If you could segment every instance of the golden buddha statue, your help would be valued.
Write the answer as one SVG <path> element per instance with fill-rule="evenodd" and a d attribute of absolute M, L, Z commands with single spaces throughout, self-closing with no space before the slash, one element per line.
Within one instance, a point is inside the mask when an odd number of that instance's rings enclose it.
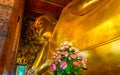
<path fill-rule="evenodd" d="M 46 62 L 48 67 L 48 63 L 47 56 L 49 51 L 48 47 L 49 49 L 49 43 L 51 36 L 53 30 L 57 21 L 54 17 L 46 15 L 43 15 L 35 19 L 35 21 L 33 25 L 33 29 L 32 27 L 34 33 L 32 34 L 34 34 L 33 38 L 35 39 L 34 44 L 36 42 L 40 44 L 41 44 L 42 48 L 41 46 L 41 50 L 39 50 L 39 53 L 38 53 L 36 58 L 33 64 L 32 69 L 29 70 L 29 74 L 27 75 L 34 75 L 35 74 L 36 75 L 38 73 L 36 72 L 41 72 L 41 68 L 42 70 L 44 65 L 45 68 L 47 66 L 45 64 Z M 37 71 L 35 72 L 33 74 L 33 71 Z"/>
<path fill-rule="evenodd" d="M 119 36 L 120 28 L 120 0 L 74 0 L 64 8 L 52 34 L 52 38 L 51 42 L 52 42 L 50 51 L 51 50 L 55 50 L 62 42 L 66 41 L 70 42 L 77 48 L 86 55 L 86 57 L 88 60 L 88 65 L 87 63 L 88 68 L 87 73 L 86 75 L 119 75 L 120 73 L 119 71 L 117 71 L 120 67 L 118 67 L 118 66 L 120 62 L 118 58 L 120 57 L 120 56 L 116 54 L 120 54 L 120 51 L 118 47 L 119 45 L 114 44 L 114 46 L 110 44 L 109 46 L 103 46 L 102 45 L 107 44 L 118 39 L 119 39 L 120 35 Z M 115 50 L 116 50 L 119 52 L 115 52 Z M 101 47 L 100 48 L 97 48 L 97 47 Z M 116 46 L 116 49 L 115 48 Z M 113 61 L 115 62 L 112 62 Z"/>
<path fill-rule="evenodd" d="M 120 1 L 119 0 L 113 1 L 115 0 L 74 0 L 64 8 L 58 21 L 53 32 L 52 36 L 52 40 L 51 40 L 55 48 L 61 43 L 65 41 L 68 41 L 74 44 L 77 48 L 82 49 L 86 49 L 94 47 L 92 46 L 97 46 L 97 44 L 99 44 L 109 40 L 118 36 L 119 32 L 118 32 L 120 29 L 119 30 L 120 24 L 119 26 L 120 17 L 119 19 L 120 13 L 120 5 L 117 3 L 120 3 Z M 118 27 L 118 29 L 115 28 Z"/>
<path fill-rule="evenodd" d="M 45 70 L 43 72 L 44 67 L 45 67 L 50 64 L 46 63 L 44 63 L 49 61 L 51 56 L 55 51 L 55 50 L 62 42 L 67 41 L 73 43 L 75 47 L 77 47 L 79 50 L 84 51 L 84 49 L 87 49 L 94 48 L 102 44 L 107 42 L 105 41 L 110 41 L 110 40 L 119 36 L 120 28 L 120 0 L 74 0 L 66 6 L 63 10 L 58 21 L 52 34 L 52 38 L 50 35 L 49 42 L 49 48 L 47 48 L 47 53 L 50 53 L 48 54 L 44 53 L 40 54 L 40 55 L 36 61 L 39 65 L 39 62 L 37 62 L 37 60 L 42 61 L 42 57 L 45 57 L 46 55 L 46 60 L 42 63 L 38 66 L 41 66 L 41 68 L 37 69 L 37 70 L 41 72 L 40 74 L 42 75 Z M 33 65 L 33 69 L 35 69 L 37 68 L 38 65 Z M 44 47 L 42 51 L 45 51 L 45 49 Z"/>

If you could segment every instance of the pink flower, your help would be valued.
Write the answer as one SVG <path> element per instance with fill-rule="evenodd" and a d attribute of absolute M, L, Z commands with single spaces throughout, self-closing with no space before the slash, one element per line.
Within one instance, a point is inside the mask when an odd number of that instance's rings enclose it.
<path fill-rule="evenodd" d="M 87 65 L 87 59 L 83 58 L 82 61 L 83 67 L 86 68 L 87 68 L 86 63 Z"/>
<path fill-rule="evenodd" d="M 61 55 L 58 55 L 56 58 L 56 60 L 59 60 L 61 57 Z"/>
<path fill-rule="evenodd" d="M 67 67 L 67 63 L 65 61 L 61 61 L 60 64 L 60 68 L 65 69 Z"/>
<path fill-rule="evenodd" d="M 69 48 L 69 46 L 64 46 L 65 48 Z"/>
<path fill-rule="evenodd" d="M 62 52 L 63 55 L 68 56 L 68 52 L 66 51 Z"/>
<path fill-rule="evenodd" d="M 56 65 L 54 64 L 53 63 L 50 67 L 51 72 L 52 71 L 55 71 L 56 69 Z"/>
<path fill-rule="evenodd" d="M 79 64 L 79 62 L 75 61 L 72 63 L 76 66 L 80 65 Z"/>
<path fill-rule="evenodd" d="M 80 51 L 77 49 L 75 49 L 75 52 L 78 53 Z"/>
<path fill-rule="evenodd" d="M 78 58 L 82 59 L 83 57 L 84 56 L 80 53 L 77 54 Z"/>
<path fill-rule="evenodd" d="M 75 59 L 77 57 L 75 56 L 77 55 L 73 54 L 72 53 L 71 58 Z"/>
<path fill-rule="evenodd" d="M 83 68 L 87 68 L 86 64 L 83 64 Z"/>
<path fill-rule="evenodd" d="M 65 49 L 64 45 L 62 48 L 61 46 L 59 50 L 61 50 L 61 51 Z"/>
<path fill-rule="evenodd" d="M 87 64 L 87 59 L 83 58 L 82 61 L 83 64 Z"/>

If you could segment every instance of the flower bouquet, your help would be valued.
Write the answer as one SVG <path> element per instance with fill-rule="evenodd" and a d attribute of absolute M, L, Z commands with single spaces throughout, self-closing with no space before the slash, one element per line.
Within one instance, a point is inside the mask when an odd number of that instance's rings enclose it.
<path fill-rule="evenodd" d="M 50 66 L 51 71 L 55 72 L 54 73 L 54 75 L 80 75 L 85 73 L 82 71 L 87 70 L 86 63 L 87 63 L 87 59 L 85 59 L 78 49 L 72 46 L 72 44 L 67 42 L 63 42 L 65 43 L 61 44 L 60 48 L 57 48 L 55 53 L 53 55 L 52 60 L 52 64 Z"/>

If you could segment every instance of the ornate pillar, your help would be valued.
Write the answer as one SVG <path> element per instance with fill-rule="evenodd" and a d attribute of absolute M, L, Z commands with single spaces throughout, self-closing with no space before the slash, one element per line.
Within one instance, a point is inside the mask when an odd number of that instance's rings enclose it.
<path fill-rule="evenodd" d="M 20 33 L 22 21 L 24 4 L 24 0 L 20 1 L 21 0 L 0 0 L 0 75 L 4 74 L 3 73 L 7 74 L 11 74 L 11 71 L 12 73 L 14 66 L 12 65 L 16 64 L 13 62 L 15 62 L 15 58 L 17 50 L 17 48 L 19 40 Z"/>

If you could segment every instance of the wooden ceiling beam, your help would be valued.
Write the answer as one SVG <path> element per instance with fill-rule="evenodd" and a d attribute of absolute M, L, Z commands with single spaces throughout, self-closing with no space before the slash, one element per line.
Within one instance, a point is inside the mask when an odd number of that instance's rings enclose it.
<path fill-rule="evenodd" d="M 33 9 L 29 10 L 28 8 L 27 10 L 24 11 L 26 11 L 25 14 L 26 16 L 30 16 L 37 17 L 41 15 L 51 15 L 57 18 L 61 15 L 60 14 L 49 12 L 48 11 L 39 9 L 40 10 Z"/>
<path fill-rule="evenodd" d="M 52 15 L 56 17 L 58 17 L 61 13 L 61 12 L 65 5 L 69 3 L 71 0 L 26 0 L 25 9 L 25 14 L 28 15 L 26 14 L 32 15 L 30 16 L 36 15 L 35 18 L 37 15 L 40 16 L 39 14 L 45 14 Z"/>

